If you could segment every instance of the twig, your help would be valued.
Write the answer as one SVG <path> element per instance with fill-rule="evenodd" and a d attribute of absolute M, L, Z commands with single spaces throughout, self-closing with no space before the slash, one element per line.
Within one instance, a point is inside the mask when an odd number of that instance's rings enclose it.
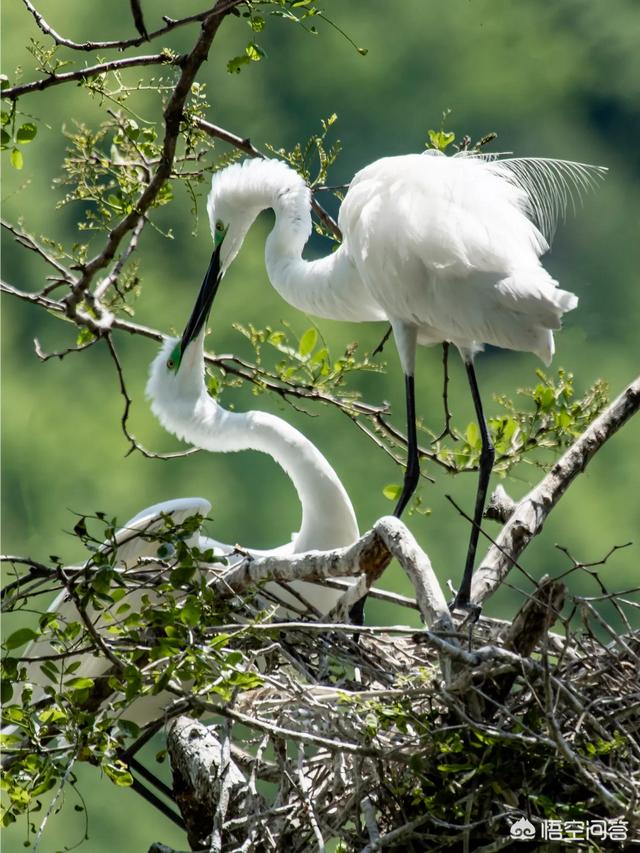
<path fill-rule="evenodd" d="M 199 452 L 199 448 L 193 447 L 186 450 L 163 454 L 147 450 L 128 429 L 128 420 L 132 401 L 127 390 L 122 367 L 110 333 L 107 333 L 104 337 L 115 367 L 118 380 L 120 393 L 124 400 L 124 406 L 120 421 L 122 431 L 130 445 L 126 456 L 130 455 L 133 451 L 137 451 L 147 458 L 163 459 L 164 460 L 189 456 Z"/>
<path fill-rule="evenodd" d="M 199 117 L 195 117 L 193 121 L 195 126 L 212 136 L 226 142 L 251 157 L 266 159 L 266 155 L 253 145 L 248 138 L 243 138 L 223 128 L 209 122 Z M 342 241 L 342 234 L 336 222 L 317 200 L 313 194 L 311 206 L 321 222 L 333 235 L 338 241 Z"/>
<path fill-rule="evenodd" d="M 79 43 L 61 36 L 44 18 L 29 0 L 23 0 L 24 5 L 33 16 L 42 32 L 51 37 L 57 45 L 63 46 L 78 51 L 97 51 L 109 49 L 118 49 L 123 50 L 129 47 L 140 46 L 146 39 L 142 36 L 138 38 L 106 41 L 90 41 Z M 210 7 L 206 10 L 180 19 L 172 19 L 167 16 L 163 16 L 166 25 L 148 35 L 146 40 L 154 40 L 176 28 L 187 24 L 204 20 L 211 12 L 214 7 Z M 226 4 L 219 4 L 217 12 L 221 14 L 242 3 L 244 0 L 227 0 Z"/>
<path fill-rule="evenodd" d="M 433 439 L 432 443 L 437 443 L 447 436 L 450 436 L 452 440 L 457 441 L 457 437 L 451 429 L 451 424 L 452 414 L 449 408 L 448 390 L 449 380 L 448 364 L 449 350 L 449 343 L 445 341 L 442 345 L 443 383 L 443 394 L 442 392 L 445 420 L 445 424 L 443 430 L 437 437 Z"/>
<path fill-rule="evenodd" d="M 1 97 L 11 100 L 15 100 L 20 97 L 38 91 L 43 91 L 52 87 L 65 84 L 70 82 L 86 80 L 113 71 L 119 71 L 128 68 L 163 64 L 168 65 L 177 65 L 180 60 L 167 53 L 160 53 L 151 55 L 112 60 L 83 68 L 76 71 L 66 72 L 58 74 L 54 73 L 38 80 L 8 88 L 2 90 Z"/>
<path fill-rule="evenodd" d="M 34 338 L 34 350 L 39 360 L 45 362 L 53 358 L 63 359 L 69 354 L 75 352 L 80 352 L 93 346 L 99 339 L 95 337 L 94 338 L 78 346 L 70 346 L 62 350 L 54 351 L 47 353 L 43 351 L 38 338 Z"/>
<path fill-rule="evenodd" d="M 513 514 L 481 562 L 472 580 L 471 603 L 478 605 L 495 592 L 502 583 L 522 552 L 533 538 L 540 532 L 547 517 L 567 489 L 578 475 L 583 472 L 592 458 L 601 448 L 640 408 L 640 378 L 637 378 L 598 416 L 554 465 L 549 473 L 518 504 Z"/>
<path fill-rule="evenodd" d="M 70 283 L 74 281 L 74 278 L 70 271 L 65 267 L 31 235 L 23 231 L 18 229 L 3 218 L 0 222 L 1 226 L 11 233 L 19 244 L 39 255 L 42 259 L 56 270 L 62 276 L 65 283 Z"/>

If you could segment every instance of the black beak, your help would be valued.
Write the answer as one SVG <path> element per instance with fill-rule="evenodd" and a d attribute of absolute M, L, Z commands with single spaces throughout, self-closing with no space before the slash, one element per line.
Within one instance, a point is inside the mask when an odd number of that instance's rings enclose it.
<path fill-rule="evenodd" d="M 220 245 L 213 250 L 209 265 L 198 295 L 194 308 L 183 333 L 180 346 L 181 355 L 183 355 L 187 347 L 198 335 L 206 322 L 209 314 L 222 277 L 220 266 Z"/>

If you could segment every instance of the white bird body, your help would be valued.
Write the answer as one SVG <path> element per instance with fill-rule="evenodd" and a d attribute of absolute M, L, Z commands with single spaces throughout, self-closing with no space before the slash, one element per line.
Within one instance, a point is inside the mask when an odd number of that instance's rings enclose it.
<path fill-rule="evenodd" d="M 272 285 L 290 304 L 315 316 L 351 321 L 390 320 L 396 330 L 404 325 L 415 327 L 418 343 L 427 345 L 448 341 L 471 353 L 485 343 L 537 353 L 547 365 L 553 354 L 553 331 L 559 328 L 561 315 L 577 305 L 577 297 L 560 289 L 538 260 L 548 248 L 548 240 L 530 217 L 537 218 L 545 229 L 553 230 L 562 199 L 545 197 L 545 180 L 550 193 L 557 179 L 557 191 L 571 201 L 571 192 L 594 177 L 588 167 L 563 161 L 491 159 L 475 155 L 443 156 L 438 151 L 381 158 L 355 174 L 341 206 L 338 220 L 344 242 L 332 255 L 309 262 L 301 254 L 311 232 L 310 191 L 298 173 L 279 161 L 249 160 L 231 166 L 213 176 L 208 208 L 212 227 L 219 218 L 230 227 L 221 252 L 223 270 L 227 268 L 241 247 L 245 234 L 261 210 L 273 207 L 277 219 L 265 245 L 266 268 Z M 570 172 L 573 167 L 585 170 L 583 178 Z"/>
<path fill-rule="evenodd" d="M 339 223 L 346 236 L 347 249 L 369 291 L 393 325 L 396 338 L 402 325 L 415 329 L 419 344 L 451 342 L 464 352 L 474 352 L 483 342 L 504 348 L 532 351 L 548 365 L 553 354 L 553 330 L 559 329 L 561 314 L 577 305 L 577 296 L 562 290 L 541 265 L 538 257 L 548 248 L 547 241 L 527 215 L 530 206 L 527 194 L 500 171 L 501 162 L 471 157 L 409 155 L 382 159 L 357 173 L 341 206 Z M 414 366 L 403 359 L 404 372 L 411 373 Z"/>
<path fill-rule="evenodd" d="M 312 442 L 282 419 L 268 413 L 257 411 L 238 413 L 226 411 L 208 393 L 204 381 L 203 332 L 186 352 L 179 372 L 175 374 L 167 370 L 166 364 L 178 340 L 167 338 L 152 365 L 147 390 L 153 412 L 168 431 L 198 447 L 215 452 L 234 452 L 253 449 L 270 455 L 290 477 L 299 497 L 302 513 L 300 530 L 294 534 L 291 542 L 265 553 L 278 554 L 330 549 L 352 544 L 358 537 L 358 527 L 351 501 L 335 471 Z M 317 587 L 316 592 L 320 593 L 323 587 Z"/>
<path fill-rule="evenodd" d="M 255 557 L 287 556 L 312 550 L 327 550 L 353 544 L 359 534 L 353 506 L 339 478 L 320 451 L 303 435 L 280 418 L 263 412 L 234 413 L 225 410 L 208 395 L 204 379 L 203 330 L 185 351 L 179 371 L 175 373 L 166 367 L 179 339 L 166 339 L 152 364 L 147 389 L 153 411 L 167 430 L 199 447 L 216 452 L 231 452 L 252 449 L 269 454 L 291 478 L 301 503 L 302 519 L 300 529 L 289 542 L 272 549 L 236 548 L 195 532 L 186 542 L 204 552 L 212 548 L 216 557 L 226 557 L 227 566 L 233 566 L 248 554 Z M 196 514 L 206 517 L 212 505 L 204 498 L 183 498 L 156 504 L 141 511 L 116 532 L 112 541 L 103 543 L 102 549 L 115 549 L 114 565 L 122 574 L 134 570 L 142 558 L 157 558 L 159 543 L 148 536 L 162 527 L 166 515 L 177 525 Z M 148 584 L 142 580 L 139 587 L 133 586 L 117 603 L 118 612 L 126 603 L 130 607 L 119 617 L 111 608 L 86 610 L 94 629 L 108 638 L 110 625 L 139 608 L 143 595 L 154 598 Z M 99 678 L 107 673 L 112 665 L 104 655 L 84 652 L 76 654 L 77 642 L 72 640 L 63 667 L 79 663 L 73 677 Z M 294 581 L 290 587 L 322 614 L 328 613 L 341 596 L 342 591 L 305 581 Z M 175 695 L 164 692 L 136 699 L 124 713 L 126 718 L 143 725 L 158 717 Z M 56 613 L 61 624 L 81 621 L 72 597 L 64 589 L 47 610 Z M 43 674 L 38 661 L 27 663 L 27 681 L 35 687 L 32 701 L 36 703 L 45 698 L 44 686 L 51 683 Z M 286 608 L 300 608 L 300 600 L 280 584 L 270 583 L 265 588 L 279 603 L 280 613 L 292 613 Z M 54 648 L 46 634 L 29 645 L 24 655 L 28 659 L 52 655 Z M 224 571 L 222 564 L 202 565 L 199 570 L 206 573 Z M 155 567 L 146 562 L 143 567 L 147 573 Z M 11 725 L 2 731 L 7 735 L 16 729 Z"/>
<path fill-rule="evenodd" d="M 527 158 L 503 159 L 464 151 L 450 158 L 435 150 L 421 153 L 382 158 L 357 172 L 340 207 L 338 222 L 344 239 L 330 256 L 309 262 L 301 256 L 312 229 L 310 191 L 301 177 L 283 162 L 257 159 L 234 164 L 213 175 L 208 204 L 210 222 L 219 256 L 219 279 L 233 261 L 251 224 L 263 208 L 274 208 L 275 223 L 265 245 L 266 269 L 273 287 L 292 305 L 315 316 L 349 321 L 388 320 L 391 324 L 405 377 L 408 430 L 408 456 L 404 486 L 395 512 L 400 516 L 418 483 L 419 461 L 415 422 L 414 377 L 417 344 L 454 343 L 462 354 L 471 388 L 483 443 L 476 506 L 465 574 L 456 602 L 465 604 L 494 453 L 483 412 L 472 360 L 483 344 L 536 353 L 548 366 L 554 353 L 554 331 L 560 328 L 562 315 L 577 305 L 577 296 L 561 289 L 540 263 L 560 215 L 607 170 L 568 161 Z"/>

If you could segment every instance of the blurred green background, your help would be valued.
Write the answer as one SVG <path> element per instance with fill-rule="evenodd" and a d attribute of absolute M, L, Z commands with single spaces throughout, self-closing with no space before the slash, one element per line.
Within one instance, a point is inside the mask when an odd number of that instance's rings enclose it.
<path fill-rule="evenodd" d="M 362 57 L 335 29 L 317 19 L 318 37 L 277 19 L 258 38 L 267 58 L 228 75 L 226 61 L 243 51 L 252 34 L 243 19 L 226 19 L 199 79 L 208 86 L 211 120 L 261 145 L 288 146 L 317 132 L 321 118 L 338 113 L 335 131 L 344 148 L 329 180 L 345 183 L 357 169 L 383 155 L 423 150 L 428 128 L 439 128 L 443 110 L 452 109 L 446 128 L 477 137 L 495 129 L 500 136 L 492 149 L 608 165 L 609 179 L 560 227 L 546 265 L 563 287 L 580 295 L 579 308 L 567 316 L 554 364 L 574 372 L 579 392 L 603 376 L 615 396 L 637 371 L 640 294 L 638 268 L 640 52 L 636 49 L 640 18 L 635 0 L 563 0 L 554 4 L 539 0 L 409 0 L 392 8 L 383 0 L 347 4 L 326 0 L 326 11 L 368 54 Z M 143 507 L 173 497 L 202 494 L 214 504 L 209 533 L 225 541 L 267 547 L 287 541 L 300 520 L 292 487 L 271 459 L 252 453 L 161 461 L 130 455 L 118 424 L 122 406 L 115 375 L 104 346 L 40 364 L 33 351 L 34 336 L 47 351 L 71 345 L 76 330 L 39 310 L 5 297 L 3 315 L 3 551 L 44 560 L 53 553 L 70 562 L 83 558 L 69 532 L 75 521 L 71 511 L 103 510 L 123 522 Z M 553 546 L 563 544 L 580 560 L 599 560 L 612 546 L 635 539 L 638 527 L 638 423 L 631 423 L 604 449 L 552 514 L 540 539 L 527 550 L 522 562 L 533 576 L 563 571 L 569 563 Z M 3 162 L 3 216 L 14 223 L 22 216 L 26 230 L 71 244 L 88 236 L 77 232 L 78 208 L 55 209 L 65 190 L 52 182 L 60 175 L 65 143 L 60 131 L 78 120 L 97 127 L 103 111 L 82 88 L 68 85 L 22 99 L 18 107 L 40 120 L 38 138 L 24 149 L 25 167 L 19 173 Z M 197 223 L 187 194 L 180 188 L 173 203 L 154 214 L 154 222 L 174 235 L 170 241 L 148 226 L 137 252 L 144 289 L 135 307 L 138 322 L 179 333 L 189 312 L 211 250 L 202 196 Z M 329 408 L 313 408 L 310 418 L 273 399 L 245 392 L 228 395 L 238 409 L 267 408 L 294 423 L 328 456 L 352 497 L 362 530 L 394 507 L 381 494 L 385 484 L 400 481 L 400 471 L 345 418 Z M 261 253 L 271 218 L 263 214 L 226 279 L 211 321 L 210 350 L 252 355 L 232 322 L 277 326 L 285 319 L 301 334 L 312 322 L 286 305 L 268 285 Z M 86 850 L 145 850 L 154 839 L 185 846 L 180 832 L 134 797 L 84 770 L 91 830 Z M 470 510 L 476 475 L 452 478 L 425 467 L 437 482 L 421 489 L 432 514 L 407 519 L 443 582 L 459 579 L 467 544 L 466 524 L 443 498 L 446 492 Z M 134 35 L 127 0 L 104 4 L 47 0 L 36 5 L 56 29 L 76 40 Z M 144 383 L 156 344 L 119 334 L 117 341 L 134 401 L 131 428 L 144 445 L 163 452 L 180 446 L 155 423 L 144 399 Z M 496 410 L 490 396 L 535 383 L 535 356 L 493 351 L 478 358 L 477 367 L 489 415 Z M 25 48 L 39 33 L 26 9 L 17 0 L 3 5 L 3 70 L 13 81 L 19 65 L 25 80 L 34 79 L 33 60 Z M 437 431 L 442 421 L 440 348 L 420 351 L 417 377 L 419 414 Z M 394 348 L 387 346 L 387 374 L 362 374 L 351 383 L 372 403 L 390 400 L 397 424 L 403 427 L 403 387 Z M 39 289 L 49 269 L 3 234 L 3 278 L 25 289 Z M 377 345 L 384 327 L 315 321 L 336 356 L 354 339 L 365 352 Z M 80 839 L 83 817 L 73 817 L 70 805 L 54 820 L 39 851 L 48 853 Z M 637 543 L 609 561 L 602 574 L 613 589 L 637 580 Z M 461 363 L 453 354 L 451 394 L 456 424 L 463 429 L 473 416 Z M 160 27 L 162 13 L 177 17 L 201 10 L 201 3 L 159 1 L 145 4 L 148 30 Z M 515 498 L 525 493 L 538 476 L 537 468 L 521 466 L 505 485 Z M 162 44 L 184 52 L 194 43 L 195 26 L 173 32 Z M 488 613 L 505 616 L 513 612 L 513 594 L 506 590 L 487 606 Z M 158 118 L 157 96 L 149 92 L 135 107 L 145 119 Z M 407 616 L 371 604 L 368 620 L 392 623 Z M 390 570 L 382 585 L 409 592 L 399 571 Z M 26 836 L 21 826 L 6 833 L 7 849 L 16 849 Z M 575 590 L 596 591 L 574 574 Z M 328 251 L 318 239 L 310 252 Z"/>

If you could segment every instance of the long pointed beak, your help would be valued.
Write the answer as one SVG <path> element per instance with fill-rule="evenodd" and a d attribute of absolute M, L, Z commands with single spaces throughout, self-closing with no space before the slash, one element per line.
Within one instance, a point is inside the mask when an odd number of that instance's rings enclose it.
<path fill-rule="evenodd" d="M 191 315 L 183 333 L 180 346 L 182 356 L 188 346 L 198 335 L 202 330 L 207 320 L 209 314 L 222 277 L 220 265 L 220 245 L 213 250 L 210 262 Z"/>

